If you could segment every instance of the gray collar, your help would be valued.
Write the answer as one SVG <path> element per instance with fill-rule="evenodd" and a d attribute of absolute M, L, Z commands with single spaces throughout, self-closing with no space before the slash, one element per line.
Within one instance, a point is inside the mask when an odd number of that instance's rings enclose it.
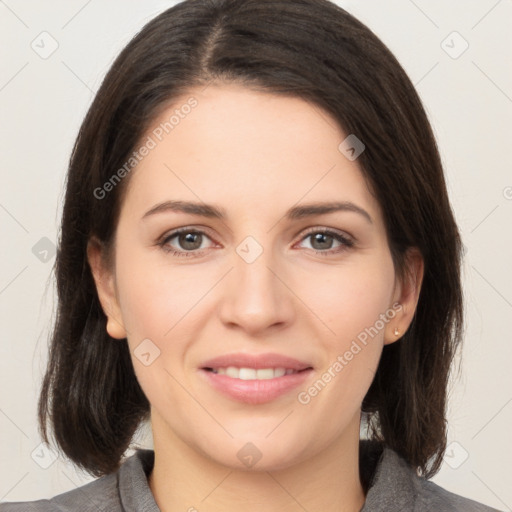
<path fill-rule="evenodd" d="M 408 463 L 394 451 L 375 441 L 362 440 L 360 444 L 359 456 L 361 481 L 366 494 L 365 504 L 360 512 L 483 512 L 498 512 L 498 510 L 450 492 L 418 475 Z M 139 449 L 121 465 L 119 472 L 119 495 L 124 512 L 160 512 L 149 487 L 147 478 L 153 468 L 154 460 L 154 450 Z"/>
<path fill-rule="evenodd" d="M 361 512 L 375 512 L 383 510 L 412 510 L 414 503 L 414 487 L 411 477 L 412 469 L 393 451 L 376 442 L 362 440 L 360 444 L 360 467 L 361 479 L 367 493 L 366 502 Z M 154 451 L 147 449 L 137 449 L 135 453 L 122 464 L 119 470 L 119 489 L 121 502 L 126 512 L 160 512 L 149 487 L 147 479 L 154 465 Z"/>

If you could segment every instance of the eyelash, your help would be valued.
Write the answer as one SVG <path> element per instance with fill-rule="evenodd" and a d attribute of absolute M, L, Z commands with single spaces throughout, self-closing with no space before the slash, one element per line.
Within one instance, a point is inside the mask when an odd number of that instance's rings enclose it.
<path fill-rule="evenodd" d="M 176 230 L 164 236 L 157 244 L 161 248 L 167 253 L 177 257 L 200 257 L 205 250 L 185 251 L 178 251 L 168 246 L 168 242 L 180 234 L 185 233 L 196 234 L 203 235 L 210 238 L 204 231 L 198 230 L 191 228 L 184 227 Z M 355 245 L 354 241 L 338 232 L 326 229 L 314 228 L 304 234 L 303 238 L 299 241 L 302 241 L 314 234 L 320 234 L 332 236 L 336 240 L 342 244 L 342 246 L 335 249 L 331 249 L 323 251 L 319 251 L 311 249 L 316 254 L 324 256 L 328 256 L 334 254 L 338 254 L 351 248 Z"/>

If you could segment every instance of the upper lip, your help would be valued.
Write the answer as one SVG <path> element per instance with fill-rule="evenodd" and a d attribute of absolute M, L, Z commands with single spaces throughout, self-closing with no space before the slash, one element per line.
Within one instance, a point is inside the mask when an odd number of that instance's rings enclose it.
<path fill-rule="evenodd" d="M 200 366 L 203 368 L 226 368 L 231 366 L 241 368 L 252 368 L 256 369 L 271 368 L 279 368 L 292 369 L 298 371 L 313 367 L 310 364 L 293 358 L 275 353 L 252 354 L 244 353 L 233 353 L 223 355 L 207 360 Z"/>

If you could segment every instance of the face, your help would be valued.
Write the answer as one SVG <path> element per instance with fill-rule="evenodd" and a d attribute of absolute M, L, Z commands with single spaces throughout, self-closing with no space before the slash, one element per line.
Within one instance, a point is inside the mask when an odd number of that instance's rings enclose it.
<path fill-rule="evenodd" d="M 232 85 L 210 86 L 205 90 L 194 89 L 162 114 L 142 140 L 151 149 L 132 172 L 116 232 L 114 269 L 102 280 L 94 251 L 89 252 L 111 336 L 128 339 L 136 375 L 151 405 L 154 444 L 182 443 L 205 457 L 231 467 L 248 467 L 246 455 L 259 458 L 257 469 L 284 469 L 340 445 L 350 432 L 358 435 L 361 403 L 373 379 L 384 344 L 399 338 L 408 327 L 418 294 L 396 280 L 380 207 L 367 187 L 357 162 L 337 148 L 347 136 L 328 113 L 298 98 L 280 97 Z M 308 210 L 308 206 L 341 203 L 346 207 L 332 211 Z M 171 130 L 163 128 L 177 108 L 182 114 Z M 177 202 L 196 202 L 204 211 L 175 207 Z M 194 108 L 181 108 L 191 96 L 196 100 Z"/>

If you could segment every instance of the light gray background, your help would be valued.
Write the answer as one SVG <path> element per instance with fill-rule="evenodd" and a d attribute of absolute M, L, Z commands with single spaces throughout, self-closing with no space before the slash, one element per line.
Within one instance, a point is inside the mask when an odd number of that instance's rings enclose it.
<path fill-rule="evenodd" d="M 504 510 L 512 510 L 511 468 L 512 452 L 512 396 L 510 319 L 512 315 L 512 197 L 511 148 L 512 94 L 511 57 L 512 0 L 451 1 L 433 0 L 355 0 L 337 2 L 369 26 L 394 52 L 419 90 L 435 130 L 446 171 L 450 196 L 467 250 L 464 277 L 467 323 L 462 371 L 450 394 L 449 445 L 444 466 L 434 481 L 452 491 Z M 118 52 L 147 21 L 171 5 L 172 1 L 98 0 L 55 0 L 43 2 L 32 0 L 0 0 L 0 45 L 3 53 L 0 74 L 1 163 L 0 216 L 1 255 L 0 276 L 0 433 L 0 500 L 13 501 L 47 498 L 93 480 L 59 458 L 52 463 L 52 452 L 41 446 L 36 425 L 36 402 L 46 360 L 47 335 L 52 318 L 53 283 L 44 291 L 54 260 L 51 250 L 57 236 L 66 166 L 78 128 L 102 79 Z M 31 46 L 41 53 L 50 49 L 54 37 L 59 47 L 45 60 Z M 139 445 L 151 447 L 151 436 L 142 434 Z M 465 40 L 469 46 L 460 56 Z"/>

